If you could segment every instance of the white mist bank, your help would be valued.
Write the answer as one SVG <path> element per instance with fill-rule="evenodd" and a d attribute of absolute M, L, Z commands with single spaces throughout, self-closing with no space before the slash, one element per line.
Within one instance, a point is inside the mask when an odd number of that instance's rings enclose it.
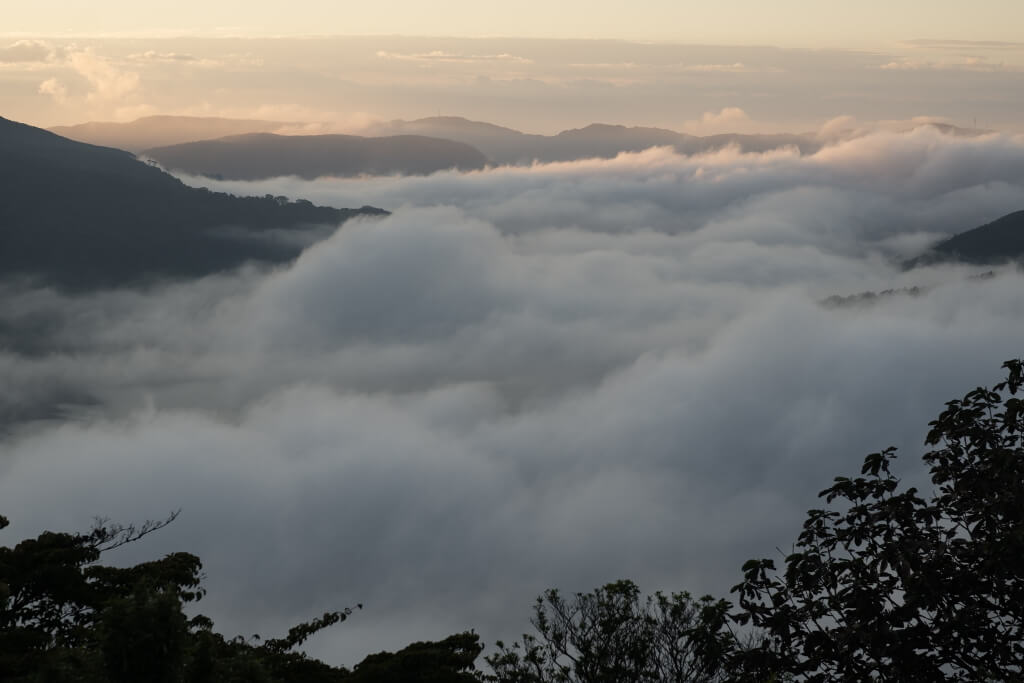
<path fill-rule="evenodd" d="M 804 512 L 832 476 L 857 471 L 862 456 L 891 444 L 906 448 L 904 470 L 914 477 L 924 432 L 945 401 L 998 376 L 1000 361 L 1020 355 L 1024 329 L 1024 274 L 1005 267 L 992 279 L 970 280 L 977 269 L 952 267 L 903 272 L 896 263 L 936 239 L 1024 207 L 1024 141 L 1008 137 L 958 138 L 920 132 L 867 136 L 805 158 L 786 151 L 763 155 L 719 154 L 688 158 L 659 149 L 609 160 L 407 178 L 218 184 L 218 189 L 287 195 L 342 205 L 376 204 L 396 210 L 390 218 L 350 222 L 282 268 L 254 269 L 140 291 L 112 291 L 73 297 L 46 290 L 6 291 L 0 320 L 23 330 L 29 352 L 0 351 L 1 401 L 14 405 L 77 396 L 60 416 L 18 425 L 0 441 L 0 512 L 11 518 L 8 541 L 46 529 L 84 528 L 95 514 L 130 522 L 184 508 L 178 522 L 118 556 L 125 562 L 181 549 L 203 557 L 210 595 L 200 606 L 226 632 L 273 634 L 314 613 L 361 601 L 366 609 L 311 644 L 313 654 L 348 664 L 367 653 L 474 627 L 487 643 L 522 632 L 533 596 L 549 586 L 582 591 L 625 576 L 645 587 L 725 594 L 746 558 L 771 555 L 794 539 Z M 818 302 L 827 295 L 927 284 L 921 296 L 893 296 L 866 307 L 826 308 Z"/>

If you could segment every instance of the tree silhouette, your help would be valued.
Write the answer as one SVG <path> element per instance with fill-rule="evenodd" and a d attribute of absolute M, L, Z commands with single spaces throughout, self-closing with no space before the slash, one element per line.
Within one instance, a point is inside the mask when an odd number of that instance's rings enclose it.
<path fill-rule="evenodd" d="M 485 659 L 495 672 L 492 680 L 501 683 L 636 683 L 668 681 L 725 681 L 722 665 L 734 639 L 727 627 L 728 603 L 705 596 L 695 600 L 688 593 L 656 594 L 643 598 L 634 582 L 622 580 L 586 593 L 577 593 L 568 601 L 556 590 L 549 590 L 536 600 L 532 621 L 538 635 L 523 635 L 522 642 L 506 646 L 498 641 L 499 652 Z"/>
<path fill-rule="evenodd" d="M 1006 361 L 1007 378 L 990 389 L 980 387 L 951 402 L 931 426 L 926 443 L 935 448 L 924 455 L 935 489 L 927 495 L 903 486 L 889 468 L 896 455 L 893 448 L 867 456 L 859 478 L 840 477 L 820 494 L 829 506 L 811 511 L 783 571 L 776 571 L 772 559 L 752 560 L 743 567 L 744 580 L 733 589 L 739 596 L 739 621 L 761 628 L 767 637 L 759 647 L 737 655 L 737 675 L 758 681 L 780 676 L 803 681 L 996 681 L 1021 680 L 1024 663 L 1024 408 L 1018 395 L 1024 379 L 1021 360 Z"/>
<path fill-rule="evenodd" d="M 332 611 L 290 629 L 285 637 L 262 641 L 258 636 L 227 638 L 215 632 L 211 619 L 201 615 L 188 618 L 183 607 L 202 598 L 200 558 L 187 553 L 171 553 L 164 558 L 124 568 L 99 565 L 102 554 L 166 526 L 177 517 L 175 512 L 166 519 L 122 527 L 100 519 L 89 533 L 45 533 L 12 547 L 0 547 L 0 682 L 156 683 L 388 683 L 402 681 L 430 683 L 465 683 L 476 679 L 474 661 L 483 647 L 475 633 L 463 633 L 438 642 L 416 643 L 394 654 L 383 652 L 368 657 L 352 671 L 326 664 L 295 651 L 308 637 L 351 616 L 352 608 Z M 0 516 L 0 530 L 8 525 L 8 520 Z"/>

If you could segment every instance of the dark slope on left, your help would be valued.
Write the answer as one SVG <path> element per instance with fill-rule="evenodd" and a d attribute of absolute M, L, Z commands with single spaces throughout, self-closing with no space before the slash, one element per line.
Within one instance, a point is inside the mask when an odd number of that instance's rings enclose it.
<path fill-rule="evenodd" d="M 235 267 L 250 260 L 279 262 L 296 256 L 300 248 L 285 241 L 251 238 L 267 231 L 341 222 L 355 215 L 385 213 L 377 208 L 337 209 L 270 197 L 240 197 L 193 188 L 122 151 L 71 141 L 46 131 L 0 118 L 0 279 L 28 275 L 71 288 L 88 288 L 129 284 L 170 277 L 199 276 Z"/>

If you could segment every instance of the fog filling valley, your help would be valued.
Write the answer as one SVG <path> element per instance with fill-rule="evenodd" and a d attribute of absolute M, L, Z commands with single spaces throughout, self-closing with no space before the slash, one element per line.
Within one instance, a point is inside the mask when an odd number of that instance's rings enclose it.
<path fill-rule="evenodd" d="M 279 635 L 297 621 L 360 602 L 365 609 L 309 642 L 310 654 L 350 666 L 370 652 L 474 628 L 489 646 L 527 631 L 532 598 L 548 587 L 581 592 L 623 577 L 643 587 L 727 596 L 746 558 L 777 556 L 794 541 L 805 513 L 834 476 L 858 473 L 863 455 L 896 444 L 903 454 L 898 470 L 919 479 L 923 436 L 945 402 L 1000 376 L 1000 362 L 1020 355 L 1024 329 L 1024 276 L 1018 269 L 939 266 L 904 271 L 900 264 L 938 240 L 1024 208 L 1024 136 L 957 137 L 923 129 L 868 134 L 802 157 L 795 149 L 748 155 L 731 149 L 691 158 L 660 148 L 609 159 L 404 177 L 226 182 L 187 177 L 186 182 L 241 194 L 275 194 L 341 207 L 370 204 L 394 211 L 388 218 L 352 220 L 328 236 L 316 231 L 297 262 L 140 289 L 73 295 L 30 284 L 6 286 L 0 326 L 6 345 L 0 355 L 0 496 L 15 539 L 47 529 L 85 529 L 95 515 L 126 522 L 183 512 L 170 527 L 109 556 L 123 564 L 182 549 L 202 557 L 210 596 L 197 605 L 227 634 Z M 828 296 L 913 287 L 919 291 L 846 306 L 823 305 Z"/>

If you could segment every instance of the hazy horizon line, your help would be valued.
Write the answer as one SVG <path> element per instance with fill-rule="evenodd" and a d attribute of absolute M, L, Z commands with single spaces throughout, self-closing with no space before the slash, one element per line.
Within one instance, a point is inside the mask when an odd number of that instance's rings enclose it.
<path fill-rule="evenodd" d="M 146 39 L 163 40 L 191 39 L 210 40 L 307 40 L 395 38 L 480 41 L 501 40 L 576 43 L 608 43 L 689 47 L 761 48 L 785 50 L 828 50 L 875 53 L 901 47 L 930 47 L 939 45 L 983 46 L 991 48 L 1024 48 L 1024 42 L 972 40 L 946 36 L 921 36 L 868 43 L 854 43 L 826 41 L 787 44 L 767 41 L 691 41 L 675 39 L 653 39 L 604 36 L 580 37 L 504 34 L 469 34 L 361 32 L 341 33 L 242 33 L 184 29 L 154 29 L 150 30 L 119 32 L 43 32 L 21 31 L 7 32 L 0 30 L 0 39 L 73 39 L 124 40 Z M 225 31 L 234 31 L 241 27 L 225 27 Z"/>

